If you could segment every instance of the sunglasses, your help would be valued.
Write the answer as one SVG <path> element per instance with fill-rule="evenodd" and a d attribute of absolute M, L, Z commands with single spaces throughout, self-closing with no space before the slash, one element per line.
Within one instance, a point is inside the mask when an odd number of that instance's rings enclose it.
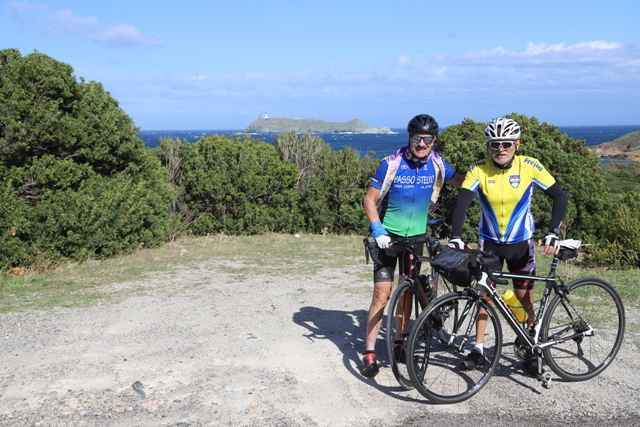
<path fill-rule="evenodd" d="M 423 141 L 427 144 L 431 144 L 434 140 L 434 138 L 430 136 L 424 136 L 424 137 L 417 135 L 411 135 L 410 138 L 411 142 L 417 144 Z"/>
<path fill-rule="evenodd" d="M 501 146 L 504 150 L 509 150 L 514 144 L 514 142 L 504 141 L 491 141 L 490 143 L 489 141 L 490 148 L 494 150 L 498 150 Z"/>

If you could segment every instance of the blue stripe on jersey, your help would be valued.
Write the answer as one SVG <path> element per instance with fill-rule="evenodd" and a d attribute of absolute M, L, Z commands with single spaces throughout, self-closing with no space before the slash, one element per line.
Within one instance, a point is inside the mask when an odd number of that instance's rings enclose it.
<path fill-rule="evenodd" d="M 499 240 L 500 233 L 500 229 L 497 220 L 497 216 L 489 202 L 487 201 L 486 197 L 482 191 L 477 192 L 479 198 L 481 209 L 481 225 L 480 230 L 483 230 L 486 234 L 488 231 L 489 240 Z"/>
<path fill-rule="evenodd" d="M 525 240 L 529 238 L 527 235 L 531 231 L 526 229 L 526 227 L 522 227 L 522 223 L 526 220 L 534 188 L 532 183 L 530 184 L 523 193 L 522 197 L 516 205 L 509 220 L 505 234 L 505 241 L 508 242 Z"/>
<path fill-rule="evenodd" d="M 545 190 L 549 188 L 549 186 L 545 185 L 540 181 L 534 178 L 532 181 L 540 188 L 544 191 Z"/>

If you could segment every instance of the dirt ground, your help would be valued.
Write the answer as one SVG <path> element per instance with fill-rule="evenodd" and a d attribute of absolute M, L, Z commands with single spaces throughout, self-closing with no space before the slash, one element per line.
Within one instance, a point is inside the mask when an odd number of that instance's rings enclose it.
<path fill-rule="evenodd" d="M 507 341 L 496 376 L 474 398 L 456 405 L 434 405 L 414 391 L 404 391 L 396 383 L 387 362 L 382 338 L 377 342 L 381 373 L 374 379 L 363 378 L 359 372 L 366 317 L 372 285 L 361 273 L 372 268 L 363 264 L 350 272 L 328 269 L 309 277 L 280 276 L 272 274 L 236 278 L 226 273 L 228 266 L 224 259 L 215 259 L 198 266 L 178 267 L 137 282 L 121 283 L 109 288 L 129 296 L 118 300 L 89 307 L 0 315 L 0 426 L 13 426 L 425 426 L 443 422 L 458 426 L 511 426 L 525 424 L 532 426 L 571 426 L 640 425 L 640 360 L 636 346 L 639 336 L 628 333 L 616 361 L 600 376 L 583 383 L 567 383 L 555 377 L 551 389 L 545 389 L 535 379 L 524 376 Z"/>

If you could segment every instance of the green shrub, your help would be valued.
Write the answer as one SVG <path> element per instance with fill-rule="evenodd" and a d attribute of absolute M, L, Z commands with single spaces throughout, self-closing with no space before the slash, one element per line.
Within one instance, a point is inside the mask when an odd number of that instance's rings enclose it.
<path fill-rule="evenodd" d="M 301 221 L 297 207 L 299 196 L 296 188 L 299 171 L 295 165 L 280 158 L 272 145 L 249 137 L 241 138 L 228 138 L 224 136 L 215 135 L 201 139 L 190 148 L 182 161 L 182 185 L 190 216 L 198 219 L 192 223 L 188 230 L 199 235 L 211 233 L 240 234 L 252 234 L 268 232 L 292 232 L 297 230 Z"/>
<path fill-rule="evenodd" d="M 137 130 L 131 120 L 99 83 L 76 81 L 71 67 L 38 52 L 22 57 L 16 49 L 0 50 L 0 178 L 2 182 L 3 207 L 0 211 L 1 236 L 0 243 L 0 269 L 16 266 L 28 267 L 46 259 L 53 261 L 68 258 L 79 260 L 95 257 L 106 257 L 133 250 L 141 246 L 155 246 L 166 241 L 175 224 L 168 215 L 174 194 L 167 186 L 166 171 L 136 136 Z"/>
<path fill-rule="evenodd" d="M 613 269 L 627 269 L 640 267 L 640 217 L 637 213 L 640 209 L 640 193 L 632 192 L 627 194 L 613 206 L 610 210 L 602 212 L 603 221 L 605 225 L 600 237 L 587 239 L 593 246 L 587 247 L 585 261 L 589 266 L 606 267 Z"/>
<path fill-rule="evenodd" d="M 310 133 L 299 136 L 294 132 L 277 135 L 273 145 L 282 159 L 295 163 L 300 171 L 297 188 L 300 192 L 300 212 L 304 221 L 303 230 L 314 233 L 348 233 L 367 234 L 368 222 L 362 205 L 365 194 L 372 176 L 379 163 L 379 159 L 374 159 L 369 156 L 359 157 L 359 153 L 346 145 L 342 150 L 335 151 L 319 137 Z"/>

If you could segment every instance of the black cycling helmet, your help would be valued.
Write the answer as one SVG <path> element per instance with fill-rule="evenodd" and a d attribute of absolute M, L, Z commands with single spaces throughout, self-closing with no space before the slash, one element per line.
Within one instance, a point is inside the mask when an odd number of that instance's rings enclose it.
<path fill-rule="evenodd" d="M 429 115 L 425 114 L 416 115 L 407 125 L 407 131 L 410 135 L 418 133 L 427 133 L 432 135 L 436 137 L 439 131 L 439 126 L 437 122 L 434 118 Z"/>

